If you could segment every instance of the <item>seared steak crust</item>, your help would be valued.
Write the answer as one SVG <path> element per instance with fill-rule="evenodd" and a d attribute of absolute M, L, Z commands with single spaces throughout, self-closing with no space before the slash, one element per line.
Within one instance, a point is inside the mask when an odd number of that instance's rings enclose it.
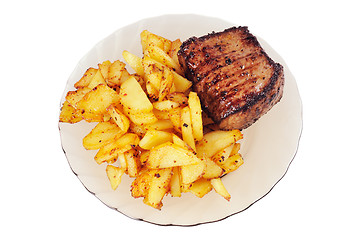
<path fill-rule="evenodd" d="M 265 52 L 256 38 L 249 32 L 247 27 L 232 27 L 222 32 L 212 33 L 198 38 L 194 37 L 184 41 L 178 53 L 178 58 L 181 66 L 185 73 L 186 77 L 193 82 L 193 90 L 198 93 L 204 110 L 215 122 L 219 124 L 221 129 L 242 129 L 246 128 L 252 124 L 268 111 L 281 99 L 283 92 L 284 79 L 283 68 L 279 63 L 275 63 Z"/>

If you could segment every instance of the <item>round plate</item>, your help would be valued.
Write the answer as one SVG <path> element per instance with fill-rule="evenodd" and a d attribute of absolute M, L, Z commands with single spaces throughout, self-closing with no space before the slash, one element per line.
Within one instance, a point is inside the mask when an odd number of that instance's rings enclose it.
<path fill-rule="evenodd" d="M 261 44 L 270 57 L 284 66 L 285 74 L 284 98 L 265 115 L 250 127 L 243 131 L 244 135 L 240 152 L 243 156 L 245 162 L 238 170 L 223 177 L 222 181 L 231 195 L 231 201 L 227 201 L 213 191 L 200 199 L 189 193 L 185 193 L 179 198 L 165 196 L 163 200 L 164 205 L 160 211 L 143 204 L 142 199 L 134 199 L 130 194 L 130 185 L 132 181 L 128 176 L 123 176 L 121 184 L 116 191 L 112 190 L 106 175 L 105 164 L 99 165 L 94 161 L 96 150 L 85 150 L 82 145 L 82 139 L 94 127 L 95 123 L 90 124 L 84 121 L 75 124 L 59 123 L 62 146 L 71 168 L 88 191 L 92 193 L 105 204 L 129 217 L 161 225 L 193 225 L 217 221 L 244 210 L 263 197 L 272 189 L 285 174 L 296 153 L 302 129 L 302 105 L 295 80 L 284 61 L 265 41 L 258 37 Z M 65 88 L 61 103 L 64 101 L 66 93 L 70 90 L 74 90 L 73 84 L 81 78 L 88 67 L 97 67 L 97 64 L 107 60 L 113 61 L 118 59 L 124 61 L 122 57 L 122 51 L 127 50 L 141 57 L 140 32 L 145 29 L 172 40 L 179 38 L 183 41 L 192 36 L 200 36 L 215 31 L 220 31 L 235 25 L 219 19 L 196 15 L 165 15 L 139 21 L 118 30 L 100 42 L 82 58 L 71 75 Z M 131 71 L 130 67 L 126 68 Z"/>

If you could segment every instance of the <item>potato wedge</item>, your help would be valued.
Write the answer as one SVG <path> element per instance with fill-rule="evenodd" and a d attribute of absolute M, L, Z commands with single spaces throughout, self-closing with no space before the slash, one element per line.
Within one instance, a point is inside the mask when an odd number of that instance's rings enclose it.
<path fill-rule="evenodd" d="M 131 149 L 123 153 L 126 160 L 127 166 L 127 170 L 129 177 L 136 177 L 138 174 L 141 167 L 138 153 L 135 149 Z"/>
<path fill-rule="evenodd" d="M 240 167 L 244 162 L 243 158 L 242 158 L 241 154 L 237 153 L 238 154 L 233 155 L 228 158 L 223 162 L 219 164 L 218 165 L 224 170 L 224 174 L 227 174 L 234 171 Z"/>
<path fill-rule="evenodd" d="M 111 165 L 107 165 L 106 169 L 106 173 L 111 185 L 111 188 L 115 191 L 121 182 L 121 178 L 124 172 L 123 171 L 121 168 Z"/>
<path fill-rule="evenodd" d="M 179 167 L 174 167 L 172 171 L 172 174 L 170 182 L 170 193 L 172 197 L 181 197 L 181 187 L 179 171 Z"/>
<path fill-rule="evenodd" d="M 122 55 L 124 59 L 136 73 L 143 77 L 144 76 L 143 65 L 142 67 L 142 62 L 141 58 L 125 50 L 126 51 L 123 51 Z"/>
<path fill-rule="evenodd" d="M 210 159 L 206 157 L 205 156 L 204 160 L 206 164 L 206 168 L 204 173 L 203 178 L 208 179 L 218 178 L 221 177 L 224 171 L 219 165 Z"/>
<path fill-rule="evenodd" d="M 93 150 L 98 149 L 113 141 L 123 135 L 125 132 L 120 129 L 117 125 L 111 122 L 99 122 L 83 139 L 83 145 L 85 149 L 89 150 Z"/>
<path fill-rule="evenodd" d="M 76 89 L 83 88 L 88 86 L 92 78 L 98 70 L 94 68 L 90 67 L 91 68 L 88 68 L 80 80 L 75 83 L 74 86 Z"/>
<path fill-rule="evenodd" d="M 191 164 L 196 164 L 202 161 L 192 152 L 167 141 L 166 143 L 160 145 L 150 150 L 150 154 L 147 162 L 147 166 L 149 169 L 166 168 L 174 167 L 179 166 Z"/>
<path fill-rule="evenodd" d="M 180 107 L 169 110 L 168 113 L 169 119 L 170 119 L 173 125 L 175 130 L 180 133 L 182 133 L 182 126 L 181 113 L 182 109 Z"/>
<path fill-rule="evenodd" d="M 198 142 L 196 147 L 197 151 L 197 154 L 201 156 L 204 155 L 208 157 L 212 157 L 214 155 L 219 151 L 229 146 L 234 143 L 243 138 L 243 134 L 238 130 L 223 131 L 219 130 L 220 131 L 215 131 L 205 134 L 202 140 Z"/>
<path fill-rule="evenodd" d="M 114 104 L 112 104 L 106 109 L 110 116 L 113 120 L 118 126 L 122 132 L 126 133 L 128 131 L 130 124 L 130 122 L 128 118 L 117 108 L 116 108 Z"/>
<path fill-rule="evenodd" d="M 163 49 L 158 46 L 157 46 L 154 44 L 150 43 L 147 47 L 147 54 L 152 58 L 161 63 L 165 65 L 179 74 L 183 73 L 180 67 Z"/>
<path fill-rule="evenodd" d="M 168 132 L 161 131 L 150 129 L 150 131 L 149 129 L 141 140 L 140 139 L 139 146 L 142 148 L 146 150 L 149 150 L 157 146 L 166 142 L 171 142 L 173 138 L 172 139 L 172 134 Z"/>
<path fill-rule="evenodd" d="M 216 179 L 211 179 L 210 181 L 213 188 L 217 193 L 223 197 L 228 201 L 230 201 L 231 197 L 231 196 L 225 187 L 223 183 L 220 178 L 214 178 Z"/>
<path fill-rule="evenodd" d="M 139 141 L 139 137 L 135 134 L 131 133 L 126 133 L 114 141 L 100 148 L 94 158 L 97 163 L 100 164 L 104 162 L 110 162 L 117 158 L 119 153 L 123 153 L 129 150 L 138 145 Z"/>
<path fill-rule="evenodd" d="M 168 100 L 164 100 L 162 101 L 158 101 L 153 103 L 154 108 L 160 111 L 169 111 L 173 109 L 178 107 L 179 105 L 179 103 Z"/>
<path fill-rule="evenodd" d="M 65 99 L 69 104 L 75 108 L 77 108 L 77 105 L 76 105 L 85 95 L 86 94 L 92 90 L 90 88 L 84 87 L 85 88 L 80 88 L 74 91 L 69 91 L 66 96 Z"/>
<path fill-rule="evenodd" d="M 225 160 L 229 159 L 228 158 L 231 154 L 232 150 L 234 146 L 234 144 L 232 144 L 229 146 L 224 148 L 219 151 L 214 155 L 212 157 L 213 162 L 217 163 L 218 164 L 222 164 Z"/>
<path fill-rule="evenodd" d="M 159 169 L 154 172 L 152 172 L 151 179 L 149 184 L 149 188 L 143 200 L 144 203 L 154 208 L 159 209 L 162 207 L 162 200 L 165 195 L 168 191 L 169 189 L 169 185 L 171 177 L 171 168 L 166 168 L 164 169 Z"/>
<path fill-rule="evenodd" d="M 97 70 L 97 71 L 92 78 L 91 78 L 89 83 L 87 87 L 91 89 L 95 88 L 96 87 L 101 84 L 104 85 L 106 85 L 105 79 L 103 77 L 103 75 L 102 75 L 100 70 Z"/>
<path fill-rule="evenodd" d="M 132 181 L 131 188 L 131 193 L 132 197 L 137 198 L 141 197 L 145 197 L 148 191 L 151 180 L 151 176 L 155 174 L 156 170 L 152 170 L 148 171 L 145 171 L 139 174 L 133 182 Z"/>
<path fill-rule="evenodd" d="M 144 129 L 147 130 L 160 130 L 158 131 L 164 130 L 168 130 L 173 129 L 173 123 L 169 120 L 159 120 L 154 123 L 146 125 L 144 125 Z"/>
<path fill-rule="evenodd" d="M 180 172 L 182 184 L 186 185 L 189 184 L 190 184 L 202 177 L 202 176 L 205 172 L 206 168 L 206 164 L 205 161 L 202 160 L 195 164 L 184 165 L 180 167 Z"/>
<path fill-rule="evenodd" d="M 59 122 L 74 123 L 76 123 L 82 120 L 83 120 L 81 112 L 75 108 L 67 101 L 65 101 L 62 106 L 59 118 Z"/>
<path fill-rule="evenodd" d="M 188 103 L 190 111 L 192 127 L 193 134 L 195 141 L 200 141 L 203 137 L 203 131 L 202 114 L 202 110 L 200 100 L 198 96 L 195 92 L 190 92 L 189 95 Z"/>
<path fill-rule="evenodd" d="M 181 110 L 181 122 L 182 136 L 184 141 L 194 150 L 196 150 L 194 137 L 193 135 L 193 131 L 191 119 L 191 115 L 189 107 L 186 107 Z"/>
<path fill-rule="evenodd" d="M 129 112 L 125 115 L 127 115 L 131 121 L 137 125 L 147 125 L 152 124 L 157 122 L 158 120 L 155 116 L 153 112 L 151 111 L 152 112 L 136 113 Z"/>
<path fill-rule="evenodd" d="M 98 68 L 103 77 L 104 80 L 108 83 L 107 81 L 108 77 L 109 67 L 110 67 L 112 63 L 108 60 L 104 61 L 100 64 L 98 64 Z"/>
<path fill-rule="evenodd" d="M 107 78 L 105 78 L 107 83 L 109 87 L 117 87 L 121 85 L 122 81 L 122 76 L 124 72 L 126 75 L 125 64 L 125 63 L 118 61 L 120 60 L 115 60 L 108 68 L 108 74 Z"/>
<path fill-rule="evenodd" d="M 89 92 L 85 94 L 83 98 L 80 101 L 76 103 L 76 108 L 80 109 L 82 111 L 94 114 L 101 115 L 105 113 L 108 106 L 112 105 L 110 104 L 118 103 L 120 99 L 119 95 L 112 89 L 107 86 L 103 84 L 100 84 Z"/>
<path fill-rule="evenodd" d="M 130 111 L 134 113 L 138 113 L 151 112 L 153 108 L 153 106 L 146 94 L 143 90 L 141 86 L 134 76 L 130 76 L 121 86 L 121 88 L 119 93 L 120 99 L 120 101 L 125 108 Z"/>
<path fill-rule="evenodd" d="M 202 178 L 199 179 L 193 183 L 191 185 L 189 189 L 190 192 L 196 196 L 200 198 L 201 198 L 211 191 L 212 190 L 212 186 L 209 180 Z"/>
<path fill-rule="evenodd" d="M 235 143 L 233 146 L 232 150 L 230 154 L 230 156 L 237 154 L 240 150 L 241 144 L 239 143 Z"/>

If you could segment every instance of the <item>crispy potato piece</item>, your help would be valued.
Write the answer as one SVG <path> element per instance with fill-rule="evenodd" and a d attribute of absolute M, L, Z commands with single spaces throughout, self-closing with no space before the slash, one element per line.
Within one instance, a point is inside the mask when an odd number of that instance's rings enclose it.
<path fill-rule="evenodd" d="M 178 146 L 183 148 L 189 150 L 190 148 L 181 138 L 174 134 L 172 136 L 173 143 Z"/>
<path fill-rule="evenodd" d="M 120 129 L 117 125 L 111 122 L 99 122 L 83 139 L 83 145 L 85 149 L 89 150 L 93 150 L 98 149 L 123 135 L 125 132 Z"/>
<path fill-rule="evenodd" d="M 188 103 L 188 99 L 186 95 L 184 93 L 180 92 L 174 92 L 169 94 L 168 93 L 167 98 L 168 100 L 179 103 L 180 108 L 181 107 L 185 107 Z"/>
<path fill-rule="evenodd" d="M 223 162 L 218 164 L 224 171 L 224 174 L 227 174 L 234 171 L 240 167 L 244 162 L 243 158 L 242 158 L 241 154 L 237 153 L 238 154 L 233 155 L 228 158 Z"/>
<path fill-rule="evenodd" d="M 147 53 L 150 57 L 163 64 L 172 69 L 179 74 L 183 74 L 182 73 L 180 66 L 161 48 L 152 43 L 149 43 L 147 47 Z"/>
<path fill-rule="evenodd" d="M 98 70 L 94 68 L 90 67 L 91 68 L 88 68 L 80 80 L 74 84 L 74 86 L 76 89 L 83 88 L 88 86 L 92 78 Z"/>
<path fill-rule="evenodd" d="M 166 142 L 150 150 L 150 154 L 147 162 L 147 166 L 149 169 L 166 168 L 174 167 L 179 166 L 191 164 L 196 164 L 202 161 L 192 152 L 169 142 Z"/>
<path fill-rule="evenodd" d="M 162 120 L 170 120 L 170 118 L 168 112 L 164 111 L 161 111 L 157 109 L 153 108 L 153 112 L 157 119 Z"/>
<path fill-rule="evenodd" d="M 181 197 L 181 185 L 179 171 L 179 167 L 174 167 L 172 171 L 172 174 L 170 182 L 170 193 L 172 197 Z"/>
<path fill-rule="evenodd" d="M 115 191 L 121 182 L 121 178 L 124 172 L 123 171 L 121 168 L 111 165 L 107 165 L 106 169 L 106 173 L 111 185 L 112 189 Z"/>
<path fill-rule="evenodd" d="M 182 136 L 184 141 L 194 150 L 196 150 L 194 136 L 193 138 L 193 133 L 191 119 L 191 115 L 189 107 L 186 107 L 181 110 L 181 122 Z"/>
<path fill-rule="evenodd" d="M 116 108 L 114 104 L 111 104 L 107 109 L 107 111 L 113 120 L 118 126 L 121 130 L 121 131 L 125 133 L 128 131 L 130 124 L 130 122 L 128 118 L 117 108 Z"/>
<path fill-rule="evenodd" d="M 160 111 L 169 111 L 173 109 L 178 107 L 179 105 L 179 103 L 168 100 L 164 100 L 162 101 L 158 101 L 153 103 L 154 108 Z"/>
<path fill-rule="evenodd" d="M 149 150 L 153 148 L 154 147 L 166 142 L 171 142 L 173 138 L 172 139 L 172 134 L 168 132 L 160 131 L 151 129 L 149 130 L 148 130 L 144 136 L 140 141 L 139 144 L 140 147 L 146 150 Z"/>
<path fill-rule="evenodd" d="M 128 169 L 127 162 L 125 156 L 125 154 L 123 153 L 119 153 L 118 155 L 118 159 L 117 159 L 119 162 L 120 167 L 123 171 L 124 173 L 128 174 Z"/>
<path fill-rule="evenodd" d="M 112 63 L 108 60 L 104 61 L 100 64 L 98 64 L 98 68 L 100 71 L 100 72 L 102 75 L 105 81 L 107 82 L 109 67 L 110 67 Z"/>
<path fill-rule="evenodd" d="M 143 200 L 144 203 L 154 208 L 159 209 L 162 207 L 162 200 L 165 195 L 168 191 L 169 189 L 169 185 L 171 177 L 171 168 L 167 168 L 165 169 L 159 169 L 154 171 L 151 171 L 151 179 L 149 184 L 149 188 Z"/>
<path fill-rule="evenodd" d="M 168 113 L 169 118 L 171 121 L 173 125 L 175 130 L 180 133 L 182 133 L 182 128 L 181 113 L 182 109 L 179 107 L 177 108 L 171 109 Z"/>
<path fill-rule="evenodd" d="M 180 172 L 182 183 L 183 184 L 185 185 L 190 184 L 202 177 L 202 176 L 205 172 L 206 168 L 206 164 L 205 161 L 202 160 L 195 164 L 184 165 L 180 167 Z"/>
<path fill-rule="evenodd" d="M 141 166 L 144 166 L 148 160 L 150 153 L 150 151 L 148 150 L 142 150 L 140 156 L 139 160 L 140 159 Z"/>
<path fill-rule="evenodd" d="M 107 83 L 109 87 L 117 87 L 121 85 L 123 79 L 122 78 L 123 73 L 126 74 L 127 74 L 127 72 L 125 68 L 125 63 L 119 61 L 119 60 L 115 60 L 108 68 L 108 76 L 109 77 L 105 78 Z"/>
<path fill-rule="evenodd" d="M 212 156 L 212 159 L 215 163 L 220 164 L 224 162 L 229 157 L 234 146 L 234 144 L 229 145 L 231 146 L 226 147 L 223 149 L 222 149 L 216 153 L 216 154 Z"/>
<path fill-rule="evenodd" d="M 193 134 L 195 141 L 200 141 L 203 137 L 203 131 L 202 114 L 202 110 L 200 100 L 198 96 L 195 92 L 190 92 L 188 102 L 190 111 L 192 127 Z"/>
<path fill-rule="evenodd" d="M 147 30 L 143 30 L 140 35 L 141 37 L 141 43 L 143 51 L 143 52 L 146 56 L 147 52 L 147 48 L 148 44 L 152 43 L 163 49 L 164 51 L 168 53 L 170 51 L 172 43 L 171 41 L 165 38 L 150 32 Z"/>
<path fill-rule="evenodd" d="M 65 98 L 68 103 L 75 108 L 77 108 L 77 105 L 76 105 L 85 95 L 86 94 L 91 91 L 91 89 L 86 87 L 82 88 L 80 88 L 74 91 L 69 91 L 66 96 Z"/>
<path fill-rule="evenodd" d="M 106 110 L 109 105 L 119 102 L 119 95 L 112 89 L 105 85 L 101 84 L 100 84 L 89 92 L 85 94 L 85 95 L 80 101 L 76 103 L 76 107 L 82 111 L 94 114 L 96 114 L 100 115 L 106 113 Z"/>
<path fill-rule="evenodd" d="M 176 72 L 173 72 L 173 80 L 176 91 L 177 92 L 183 92 L 183 93 L 190 89 L 192 85 L 192 82 L 188 80 L 187 79 Z"/>
<path fill-rule="evenodd" d="M 153 112 L 136 113 L 128 112 L 128 115 L 127 115 L 131 121 L 137 125 L 147 125 L 152 124 L 158 121 L 158 120 L 155 116 Z"/>
<path fill-rule="evenodd" d="M 117 139 L 102 147 L 101 147 L 97 153 L 94 158 L 97 163 L 100 164 L 104 162 L 107 162 L 112 161 L 117 158 L 119 153 L 123 153 L 129 150 L 138 145 L 139 141 L 139 137 L 135 134 L 131 133 L 126 133 Z"/>
<path fill-rule="evenodd" d="M 208 157 L 211 157 L 219 151 L 229 146 L 234 143 L 243 138 L 243 135 L 240 130 L 236 130 L 224 131 L 218 130 L 220 131 L 215 131 L 205 134 L 202 140 L 198 142 L 196 148 L 197 154 L 201 155 L 200 156 L 204 155 Z"/>
<path fill-rule="evenodd" d="M 205 172 L 203 176 L 203 178 L 208 179 L 217 178 L 221 177 L 224 171 L 221 167 L 216 164 L 218 163 L 216 163 L 210 159 L 206 157 L 205 156 L 204 160 L 206 164 L 206 167 Z"/>
<path fill-rule="evenodd" d="M 214 178 L 216 179 L 211 179 L 210 181 L 213 188 L 217 193 L 223 197 L 228 201 L 230 201 L 231 197 L 224 185 L 220 178 Z"/>
<path fill-rule="evenodd" d="M 146 131 L 144 127 L 144 125 L 138 125 L 132 122 L 130 122 L 129 132 L 130 132 L 134 133 L 141 137 L 143 137 L 145 135 Z"/>
<path fill-rule="evenodd" d="M 135 149 L 131 149 L 128 151 L 124 152 L 124 156 L 126 160 L 127 166 L 127 170 L 129 177 L 136 177 L 138 174 L 141 167 L 138 153 Z"/>
<path fill-rule="evenodd" d="M 174 61 L 179 65 L 178 57 L 177 54 L 179 50 L 182 43 L 180 39 L 177 39 L 171 42 L 170 52 L 169 50 L 169 55 L 173 60 Z"/>
<path fill-rule="evenodd" d="M 146 112 L 147 113 L 152 111 L 153 107 L 152 103 L 151 103 L 146 94 L 143 90 L 139 83 L 134 76 L 130 76 L 121 86 L 121 88 L 119 93 L 120 97 L 120 101 L 125 108 L 130 111 L 134 113 L 142 113 Z"/>
<path fill-rule="evenodd" d="M 237 154 L 240 150 L 241 144 L 239 143 L 235 143 L 233 146 L 232 150 L 230 154 L 230 156 Z"/>
<path fill-rule="evenodd" d="M 101 84 L 104 85 L 106 85 L 105 79 L 103 77 L 100 70 L 98 69 L 97 71 L 91 79 L 88 86 L 87 87 L 91 89 L 95 88 L 96 87 Z"/>
<path fill-rule="evenodd" d="M 62 106 L 59 118 L 59 122 L 74 123 L 76 123 L 82 120 L 83 120 L 82 116 L 80 111 L 75 108 L 67 101 L 65 101 Z"/>
<path fill-rule="evenodd" d="M 122 55 L 124 59 L 136 73 L 143 77 L 144 75 L 144 73 L 142 63 L 142 59 L 139 57 L 125 50 L 126 51 L 123 51 Z"/>
<path fill-rule="evenodd" d="M 173 123 L 169 120 L 159 120 L 154 123 L 146 125 L 144 125 L 144 129 L 147 130 L 153 129 L 154 130 L 168 130 L 173 129 Z"/>
<path fill-rule="evenodd" d="M 189 191 L 195 195 L 196 196 L 200 198 L 201 198 L 211 191 L 212 190 L 212 186 L 209 180 L 202 178 L 199 179 L 190 185 Z"/>
<path fill-rule="evenodd" d="M 141 197 L 145 197 L 148 191 L 151 180 L 151 176 L 155 174 L 156 170 L 152 170 L 148 171 L 145 171 L 139 174 L 133 182 L 132 181 L 131 188 L 131 193 L 132 197 L 137 198 Z"/>
<path fill-rule="evenodd" d="M 160 83 L 159 93 L 159 97 L 158 100 L 161 101 L 170 93 L 172 85 L 173 85 L 173 75 L 169 69 L 165 67 L 164 66 L 162 73 L 162 77 Z"/>

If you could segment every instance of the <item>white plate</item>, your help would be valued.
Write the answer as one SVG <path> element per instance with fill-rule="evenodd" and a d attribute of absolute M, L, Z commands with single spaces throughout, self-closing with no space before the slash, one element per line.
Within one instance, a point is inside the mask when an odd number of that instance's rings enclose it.
<path fill-rule="evenodd" d="M 116 191 L 112 191 L 105 172 L 105 165 L 98 165 L 93 158 L 97 151 L 86 151 L 82 145 L 82 138 L 96 125 L 83 122 L 75 124 L 69 124 L 59 123 L 62 145 L 71 168 L 88 191 L 92 193 L 106 205 L 134 219 L 138 219 L 161 225 L 193 225 L 220 220 L 246 209 L 267 194 L 285 174 L 296 153 L 302 128 L 302 106 L 296 82 L 282 58 L 263 40 L 258 37 L 259 41 L 271 58 L 283 65 L 285 72 L 285 79 L 284 94 L 282 100 L 252 126 L 243 131 L 244 137 L 241 150 L 245 163 L 236 171 L 229 174 L 222 179 L 232 197 L 230 203 L 213 191 L 200 199 L 189 193 L 183 194 L 181 198 L 173 198 L 167 195 L 163 201 L 164 205 L 161 211 L 152 208 L 142 203 L 142 199 L 133 199 L 130 194 L 130 185 L 133 180 L 126 176 L 122 178 L 122 182 Z M 182 41 L 193 36 L 200 36 L 215 31 L 221 31 L 229 27 L 240 24 L 232 24 L 216 18 L 194 15 L 165 15 L 158 17 L 145 19 L 120 29 L 100 42 L 82 58 L 71 75 L 67 83 L 61 102 L 63 102 L 67 91 L 74 90 L 73 85 L 89 67 L 97 67 L 97 64 L 105 60 L 113 61 L 119 59 L 124 61 L 121 54 L 124 49 L 141 56 L 140 32 L 145 29 L 173 40 L 179 37 Z"/>

